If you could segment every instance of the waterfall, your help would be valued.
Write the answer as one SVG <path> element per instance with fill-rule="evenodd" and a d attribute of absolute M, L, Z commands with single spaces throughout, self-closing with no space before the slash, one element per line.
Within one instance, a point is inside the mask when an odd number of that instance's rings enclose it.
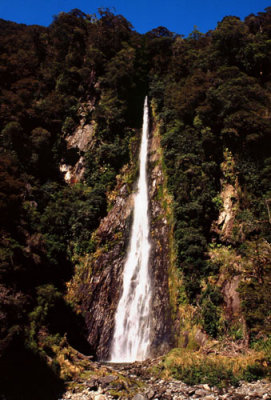
<path fill-rule="evenodd" d="M 148 267 L 150 250 L 149 233 L 148 198 L 147 173 L 148 131 L 149 118 L 148 113 L 148 101 L 146 96 L 144 106 L 144 113 L 141 144 L 139 161 L 140 165 L 139 178 L 137 184 L 137 188 L 134 200 L 134 215 L 130 240 L 127 257 L 123 272 L 123 290 L 118 305 L 115 317 L 115 326 L 110 355 L 110 362 L 129 362 L 145 360 L 149 356 L 150 340 L 150 313 L 151 293 L 150 276 Z"/>

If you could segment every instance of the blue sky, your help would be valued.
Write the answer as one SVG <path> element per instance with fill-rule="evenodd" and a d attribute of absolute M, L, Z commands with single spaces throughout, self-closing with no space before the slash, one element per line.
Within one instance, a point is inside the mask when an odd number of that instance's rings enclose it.
<path fill-rule="evenodd" d="M 96 12 L 99 7 L 115 8 L 115 12 L 122 15 L 131 22 L 135 29 L 140 33 L 144 33 L 158 26 L 165 26 L 170 30 L 177 33 L 186 35 L 190 33 L 196 25 L 201 32 L 205 32 L 216 27 L 217 22 L 227 15 L 233 15 L 238 16 L 242 19 L 251 13 L 256 13 L 271 5 L 271 0 L 159 0 L 0 0 L 0 18 L 26 24 L 36 24 L 48 26 L 52 21 L 52 17 L 62 11 L 69 11 L 74 8 L 78 8 L 87 13 L 91 14 Z"/>

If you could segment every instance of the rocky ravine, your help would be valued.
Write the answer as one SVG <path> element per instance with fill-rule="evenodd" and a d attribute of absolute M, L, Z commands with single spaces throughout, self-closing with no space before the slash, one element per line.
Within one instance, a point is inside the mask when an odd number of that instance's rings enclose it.
<path fill-rule="evenodd" d="M 151 376 L 149 369 L 152 363 L 150 360 L 143 363 L 138 363 L 118 365 L 110 365 L 102 366 L 95 362 L 96 371 L 103 368 L 103 376 L 99 376 L 94 373 L 87 379 L 79 382 L 77 387 L 67 391 L 62 398 L 64 400 L 104 400 L 110 399 L 133 400 L 186 400 L 190 399 L 199 400 L 271 400 L 271 383 L 266 381 L 259 381 L 251 383 L 243 382 L 237 387 L 229 386 L 231 387 L 221 389 L 204 384 L 204 385 L 189 386 L 180 381 L 174 380 L 165 380 Z"/>

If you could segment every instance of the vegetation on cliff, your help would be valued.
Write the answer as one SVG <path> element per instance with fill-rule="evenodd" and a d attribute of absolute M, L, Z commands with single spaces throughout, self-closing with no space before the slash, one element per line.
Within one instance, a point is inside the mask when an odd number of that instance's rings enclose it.
<path fill-rule="evenodd" d="M 258 349 L 265 349 L 265 365 L 270 365 L 269 347 L 271 306 L 269 293 L 270 287 L 270 194 L 271 184 L 268 175 L 270 160 L 270 48 L 271 10 L 267 8 L 266 13 L 248 16 L 244 22 L 235 17 L 224 17 L 215 30 L 204 35 L 195 29 L 186 40 L 168 33 L 160 39 L 161 43 L 167 43 L 167 63 L 154 60 L 151 66 L 150 94 L 153 98 L 160 127 L 169 190 L 174 197 L 174 233 L 177 256 L 177 266 L 183 276 L 178 301 L 181 322 L 180 337 L 184 346 L 193 346 L 196 351 L 200 341 L 197 335 L 202 328 L 213 339 L 239 342 L 241 352 L 249 345 Z M 189 365 L 180 377 L 188 376 Z M 190 313 L 187 304 L 192 305 L 194 311 Z"/>
<path fill-rule="evenodd" d="M 270 366 L 271 302 L 269 294 L 271 283 L 271 217 L 271 127 L 270 123 L 271 67 L 271 7 L 266 12 L 248 16 L 244 21 L 232 16 L 223 18 L 214 31 L 203 34 L 196 29 L 186 38 L 160 27 L 144 35 L 136 33 L 126 18 L 101 9 L 98 17 L 76 10 L 58 15 L 49 27 L 27 26 L 0 20 L 0 68 L 1 72 L 0 97 L 0 176 L 0 217 L 1 221 L 0 262 L 0 370 L 13 362 L 16 353 L 26 358 L 33 357 L 32 366 L 42 363 L 58 376 L 62 360 L 57 355 L 66 339 L 71 346 L 85 353 L 95 353 L 86 340 L 86 329 L 84 320 L 65 299 L 67 282 L 73 277 L 75 265 L 80 258 L 96 250 L 93 234 L 108 211 L 109 192 L 114 189 L 117 175 L 130 160 L 129 145 L 141 125 L 144 94 L 149 92 L 155 112 L 155 119 L 160 131 L 167 188 L 173 199 L 173 217 L 171 221 L 175 245 L 171 239 L 171 255 L 176 253 L 176 266 L 179 272 L 177 294 L 172 295 L 174 314 L 181 328 L 175 324 L 180 345 L 193 347 L 193 329 L 197 327 L 211 338 L 237 341 L 265 353 L 262 362 Z M 82 104 L 87 110 L 84 115 L 85 123 L 94 123 L 94 135 L 86 152 L 68 145 L 66 139 L 74 133 L 82 118 Z M 84 177 L 79 181 L 67 185 L 59 164 L 76 165 L 80 157 L 84 157 Z M 177 366 L 176 374 L 182 378 L 181 367 Z M 190 332 L 183 333 L 189 325 Z"/>

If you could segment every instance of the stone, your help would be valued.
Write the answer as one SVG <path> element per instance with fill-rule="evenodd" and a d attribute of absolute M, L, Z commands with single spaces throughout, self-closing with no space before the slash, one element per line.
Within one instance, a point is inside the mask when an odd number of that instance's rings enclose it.
<path fill-rule="evenodd" d="M 104 387 L 108 385 L 117 379 L 117 377 L 113 375 L 107 375 L 99 379 L 99 383 Z"/>
<path fill-rule="evenodd" d="M 202 389 L 199 389 L 195 391 L 195 395 L 200 396 L 202 397 L 207 395 L 207 392 L 206 391 Z"/>
<path fill-rule="evenodd" d="M 196 332 L 195 337 L 196 342 L 200 345 L 198 346 L 202 346 L 207 342 L 208 338 L 208 335 L 204 332 L 202 330 L 198 329 Z"/>
<path fill-rule="evenodd" d="M 94 396 L 94 400 L 106 400 L 106 396 L 102 395 L 103 394 L 99 394 Z"/>
<path fill-rule="evenodd" d="M 147 394 L 147 396 L 148 400 L 154 399 L 152 398 L 155 396 L 155 392 L 152 390 L 150 390 Z"/>
<path fill-rule="evenodd" d="M 147 400 L 146 397 L 141 394 L 137 394 L 131 399 L 134 400 Z"/>
<path fill-rule="evenodd" d="M 87 387 L 91 390 L 95 391 L 99 389 L 98 388 L 99 385 L 97 381 L 97 378 L 92 378 L 94 379 L 88 379 L 85 383 Z"/>
<path fill-rule="evenodd" d="M 230 386 L 226 388 L 219 389 L 214 386 L 203 384 L 192 386 L 187 385 L 180 381 L 160 379 L 149 375 L 148 368 L 154 364 L 155 360 L 148 360 L 142 363 L 138 362 L 130 365 L 118 365 L 107 367 L 103 365 L 96 365 L 97 369 L 103 368 L 103 374 L 109 374 L 102 377 L 97 376 L 89 378 L 86 385 L 88 389 L 82 391 L 82 385 L 66 392 L 63 396 L 63 400 L 111 400 L 119 398 L 127 400 L 200 400 L 271 400 L 271 382 L 258 381 L 251 383 L 243 382 L 237 387 Z M 99 384 L 105 378 L 109 385 L 103 389 L 99 387 L 100 391 L 91 391 L 88 385 L 89 381 L 95 381 Z M 131 390 L 139 390 L 137 385 L 138 379 L 145 384 L 141 394 L 131 395 Z M 114 382 L 114 388 L 116 388 L 116 392 L 122 391 L 121 398 L 110 394 L 110 381 Z M 125 385 L 118 379 L 117 375 L 112 375 L 117 372 L 122 375 L 126 374 L 128 383 Z M 135 376 L 130 383 L 131 373 Z"/>
<path fill-rule="evenodd" d="M 80 151 L 85 152 L 91 147 L 93 140 L 94 133 L 95 129 L 95 122 L 93 121 L 89 124 L 84 124 L 84 120 L 81 120 L 80 126 L 77 127 L 77 128 L 72 135 L 66 138 L 68 148 L 78 148 Z"/>

